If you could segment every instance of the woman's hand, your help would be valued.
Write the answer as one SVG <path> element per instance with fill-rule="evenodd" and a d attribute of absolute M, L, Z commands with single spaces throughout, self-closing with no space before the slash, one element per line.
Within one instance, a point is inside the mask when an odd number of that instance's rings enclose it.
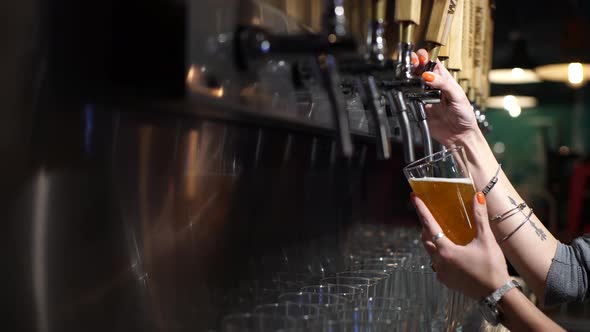
<path fill-rule="evenodd" d="M 421 73 L 424 80 L 427 86 L 436 89 L 440 89 L 442 92 L 441 104 L 427 105 L 426 110 L 428 118 L 428 122 L 432 135 L 437 141 L 446 146 L 450 147 L 465 140 L 469 135 L 479 130 L 472 107 L 465 93 L 444 66 L 438 61 L 436 66 L 433 72 L 426 72 L 422 73 L 424 66 L 429 61 L 427 51 L 420 48 L 412 58 L 416 73 Z"/>
<path fill-rule="evenodd" d="M 492 233 L 489 224 L 484 194 L 479 191 L 473 201 L 474 221 L 477 232 L 476 237 L 466 246 L 456 245 L 445 236 L 434 241 L 434 236 L 441 232 L 441 228 L 421 199 L 412 193 L 411 199 L 423 224 L 422 239 L 425 249 L 431 257 L 433 267 L 437 273 L 438 280 L 450 288 L 458 291 L 474 299 L 480 299 L 489 295 L 495 290 L 503 285 L 509 280 L 509 276 L 504 256 Z"/>

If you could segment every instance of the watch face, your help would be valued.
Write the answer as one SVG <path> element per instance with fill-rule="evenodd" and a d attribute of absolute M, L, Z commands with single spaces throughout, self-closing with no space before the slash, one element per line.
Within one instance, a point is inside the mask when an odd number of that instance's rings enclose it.
<path fill-rule="evenodd" d="M 489 303 L 484 301 L 479 301 L 478 304 L 479 310 L 482 315 L 484 319 L 494 326 L 498 324 L 498 312 L 496 308 Z"/>

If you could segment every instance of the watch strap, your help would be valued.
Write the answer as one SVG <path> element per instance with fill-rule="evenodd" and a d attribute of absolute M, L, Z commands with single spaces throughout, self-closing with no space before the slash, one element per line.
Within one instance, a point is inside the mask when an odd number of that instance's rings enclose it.
<path fill-rule="evenodd" d="M 516 288 L 522 289 L 520 285 L 517 281 L 512 279 L 502 286 L 496 290 L 490 295 L 485 299 L 488 303 L 495 305 L 497 305 L 497 303 L 502 297 L 505 294 L 513 288 L 518 287 Z"/>
<path fill-rule="evenodd" d="M 515 280 L 510 280 L 505 284 L 500 287 L 487 297 L 480 300 L 478 304 L 479 307 L 482 312 L 484 318 L 491 324 L 495 326 L 499 324 L 500 320 L 500 312 L 498 309 L 498 303 L 501 298 L 509 291 L 514 288 L 519 288 L 522 292 L 522 288 L 519 283 Z"/>

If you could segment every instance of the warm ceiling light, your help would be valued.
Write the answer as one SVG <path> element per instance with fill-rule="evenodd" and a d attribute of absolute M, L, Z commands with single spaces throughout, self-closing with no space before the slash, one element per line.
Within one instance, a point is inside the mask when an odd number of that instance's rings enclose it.
<path fill-rule="evenodd" d="M 583 81 L 584 79 L 583 66 L 581 63 L 577 62 L 575 63 L 570 63 L 568 66 L 568 80 L 570 84 L 575 85 L 580 85 Z"/>
<path fill-rule="evenodd" d="M 571 62 L 573 63 L 567 63 L 553 64 L 541 66 L 536 69 L 537 73 L 542 79 L 550 81 L 562 82 L 567 83 L 574 87 L 580 87 L 590 80 L 590 63 Z"/>
<path fill-rule="evenodd" d="M 513 32 L 510 37 L 512 44 L 511 55 L 497 68 L 491 70 L 488 77 L 490 82 L 496 84 L 522 84 L 537 83 L 541 82 L 538 76 L 532 68 L 534 68 L 534 62 L 529 55 L 528 52 L 525 39 L 517 32 Z"/>
<path fill-rule="evenodd" d="M 538 67 L 536 71 L 541 79 L 550 81 L 563 82 L 575 88 L 582 87 L 590 78 L 590 55 L 587 48 L 590 43 L 590 28 L 586 18 L 579 13 L 567 18 L 563 27 L 562 39 L 560 42 L 560 54 L 558 59 L 553 64 L 549 64 Z"/>
<path fill-rule="evenodd" d="M 525 73 L 525 72 L 522 68 L 516 67 L 511 70 L 511 74 L 512 78 L 517 79 L 521 79 L 524 77 Z"/>
<path fill-rule="evenodd" d="M 524 69 L 519 67 L 515 67 L 511 69 L 494 69 L 489 72 L 489 82 L 496 84 L 522 84 L 537 83 L 541 82 L 538 75 L 531 69 Z"/>
<path fill-rule="evenodd" d="M 521 115 L 523 109 L 536 107 L 538 104 L 537 98 L 530 96 L 504 95 L 506 96 L 496 96 L 488 97 L 486 101 L 486 106 L 489 108 L 501 109 L 505 109 L 509 113 L 511 117 L 517 117 Z"/>
<path fill-rule="evenodd" d="M 501 109 L 503 108 L 509 110 L 510 107 L 516 109 L 517 104 L 521 109 L 532 108 L 536 107 L 538 104 L 537 98 L 530 96 L 508 95 L 504 96 L 496 96 L 488 97 L 486 101 L 486 107 L 491 108 Z"/>

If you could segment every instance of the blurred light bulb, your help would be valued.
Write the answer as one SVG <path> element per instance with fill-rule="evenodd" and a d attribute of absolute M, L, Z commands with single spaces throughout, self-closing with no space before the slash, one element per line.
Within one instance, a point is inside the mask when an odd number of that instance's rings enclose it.
<path fill-rule="evenodd" d="M 578 63 L 570 63 L 568 66 L 568 81 L 573 85 L 578 85 L 582 83 L 584 74 L 583 67 L 581 63 L 577 62 Z"/>
<path fill-rule="evenodd" d="M 521 107 L 518 102 L 518 100 L 515 96 L 511 95 L 508 95 L 504 97 L 503 104 L 504 108 L 509 112 L 510 116 L 514 117 L 518 117 L 521 113 L 522 111 Z"/>
<path fill-rule="evenodd" d="M 521 113 L 521 108 L 520 106 L 516 106 L 516 107 L 509 109 L 508 111 L 510 115 L 511 116 L 515 118 L 519 116 Z"/>
<path fill-rule="evenodd" d="M 520 80 L 524 78 L 524 74 L 525 74 L 524 70 L 522 68 L 514 67 L 511 72 L 512 76 L 513 79 Z"/>
<path fill-rule="evenodd" d="M 503 107 L 507 110 L 511 110 L 509 109 L 516 107 L 514 106 L 518 106 L 518 102 L 517 98 L 513 95 L 506 95 L 503 100 Z"/>
<path fill-rule="evenodd" d="M 493 145 L 493 149 L 497 154 L 501 154 L 505 152 L 505 144 L 502 142 L 498 142 Z"/>

